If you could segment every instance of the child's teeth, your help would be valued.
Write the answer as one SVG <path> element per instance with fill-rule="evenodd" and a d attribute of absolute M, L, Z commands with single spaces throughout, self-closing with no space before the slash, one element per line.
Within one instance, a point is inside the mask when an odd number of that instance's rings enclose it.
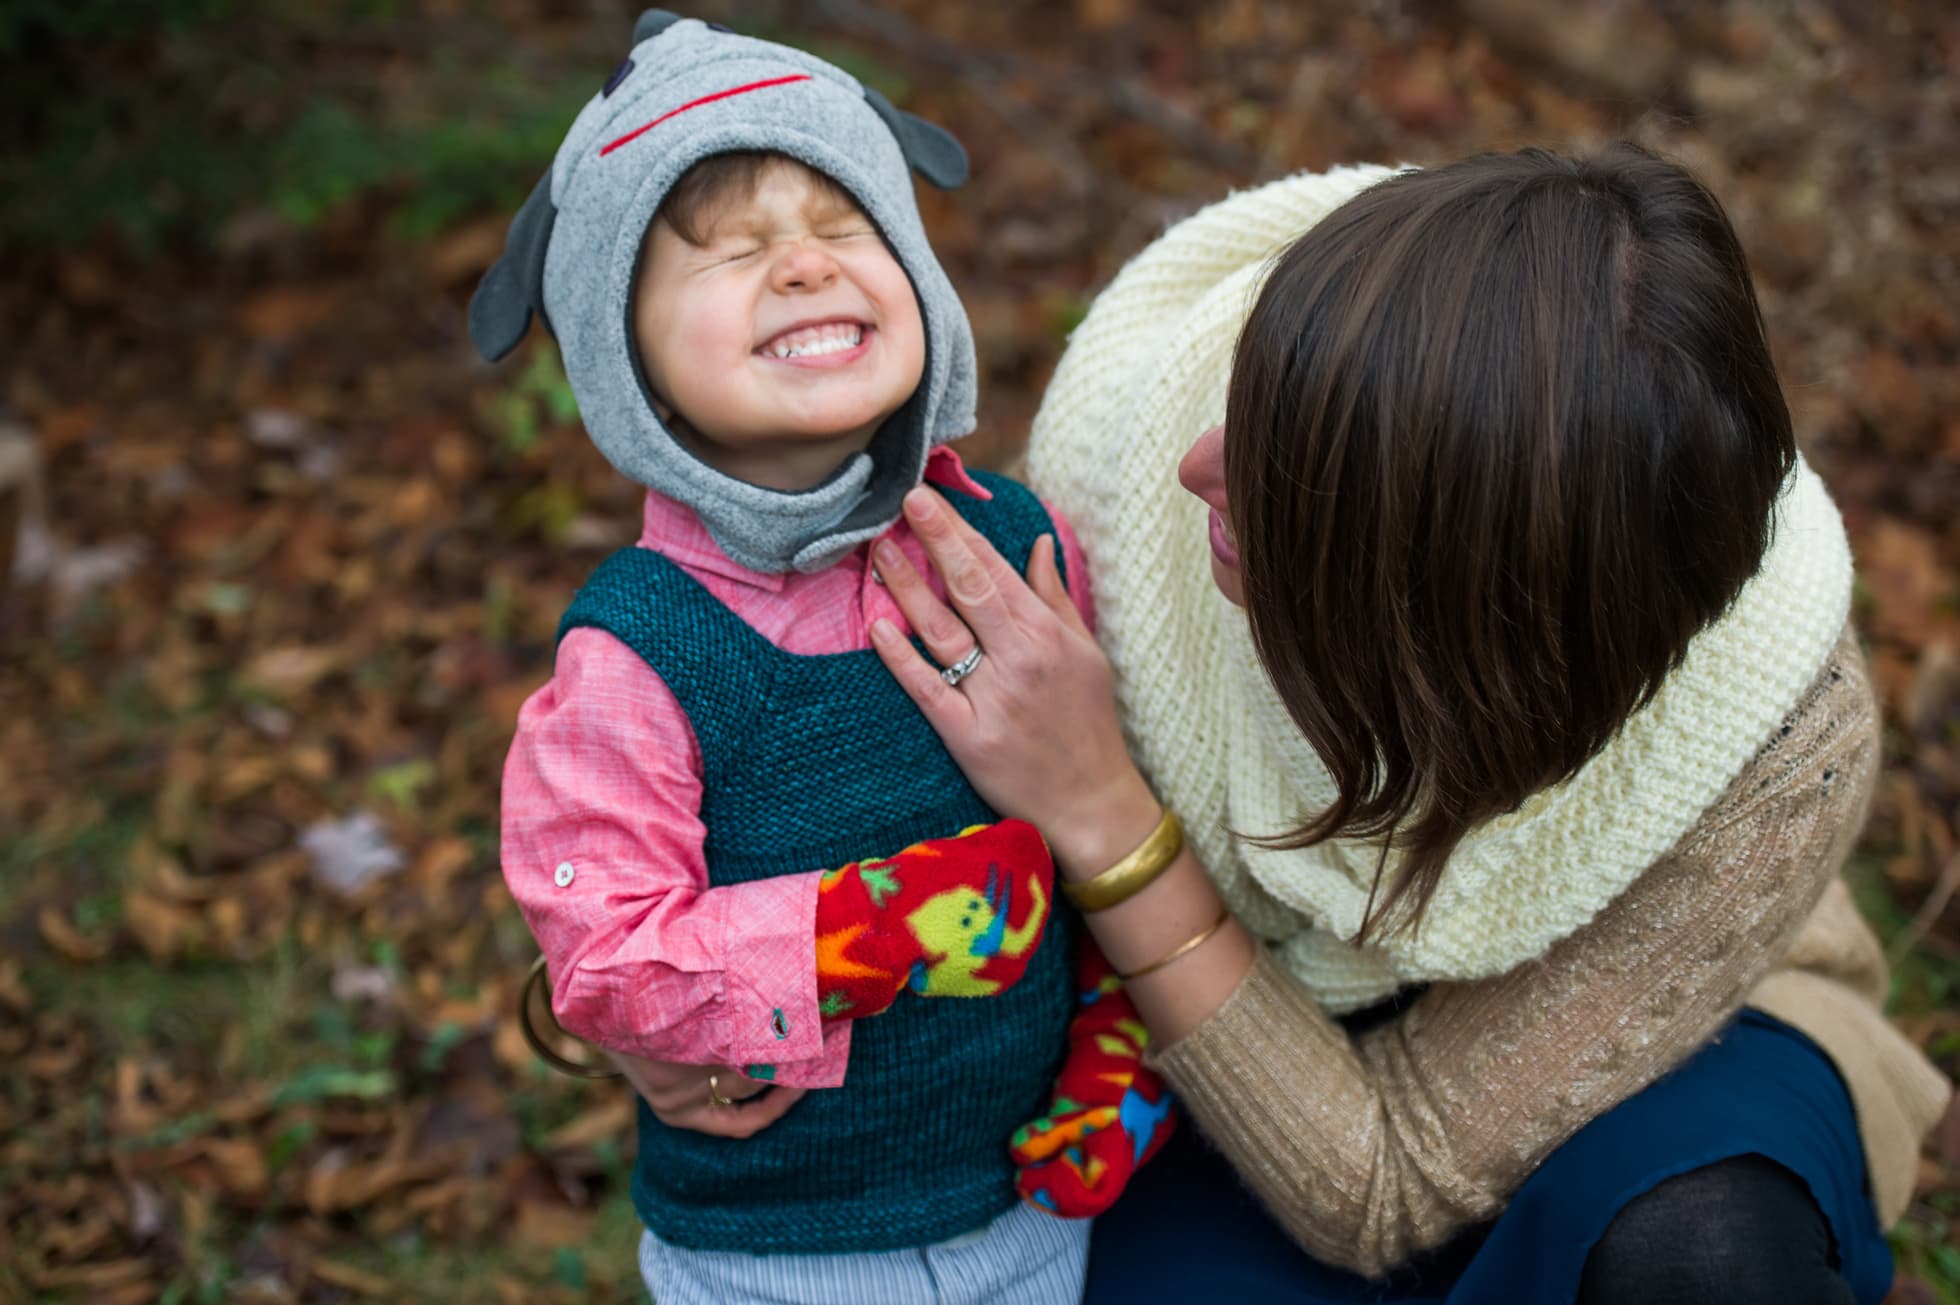
<path fill-rule="evenodd" d="M 770 348 L 771 356 L 785 358 L 830 354 L 854 348 L 861 342 L 862 328 L 855 325 L 840 325 L 815 328 L 797 332 L 779 339 Z"/>

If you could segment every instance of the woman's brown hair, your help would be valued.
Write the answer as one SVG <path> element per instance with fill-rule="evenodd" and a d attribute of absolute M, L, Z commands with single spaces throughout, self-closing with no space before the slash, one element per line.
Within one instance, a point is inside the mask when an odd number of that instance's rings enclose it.
<path fill-rule="evenodd" d="M 1533 149 L 1396 175 L 1340 207 L 1281 254 L 1237 343 L 1225 424 L 1227 488 L 1254 644 L 1283 702 L 1338 784 L 1336 801 L 1298 827 L 1257 841 L 1296 848 L 1337 836 L 1385 840 L 1361 937 L 1387 918 L 1414 929 L 1455 848 L 1470 829 L 1574 774 L 1654 694 L 1696 633 L 1722 614 L 1758 567 L 1769 541 L 1773 502 L 1796 454 L 1742 248 L 1717 201 L 1683 169 L 1626 143 L 1580 161 Z M 1389 838 L 1403 854 L 1398 875 L 1383 884 Z"/>

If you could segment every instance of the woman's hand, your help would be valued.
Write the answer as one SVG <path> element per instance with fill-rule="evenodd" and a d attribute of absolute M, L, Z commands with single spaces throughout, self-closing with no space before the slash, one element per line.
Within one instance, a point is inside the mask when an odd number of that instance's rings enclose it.
<path fill-rule="evenodd" d="M 935 660 L 952 667 L 978 645 L 983 659 L 957 686 L 950 686 L 887 621 L 875 624 L 872 633 L 881 658 L 920 708 L 977 790 L 1002 815 L 1024 818 L 1040 828 L 1064 876 L 1077 881 L 1099 874 L 1137 846 L 1155 827 L 1163 811 L 1127 753 L 1116 715 L 1110 667 L 1066 593 L 1055 563 L 1053 537 L 1037 543 L 1026 581 L 932 492 L 913 491 L 904 512 L 943 579 L 954 608 L 940 601 L 897 549 L 881 545 L 873 557 L 881 578 Z M 1124 984 L 1159 1046 L 1170 1046 L 1210 1016 L 1241 984 L 1255 957 L 1253 940 L 1237 922 L 1229 922 L 1168 967 L 1153 964 L 1210 929 L 1223 905 L 1188 843 L 1164 873 L 1130 899 L 1085 919 L 1117 972 L 1150 971 Z"/>
<path fill-rule="evenodd" d="M 660 1121 L 671 1126 L 729 1138 L 747 1138 L 772 1124 L 802 1097 L 805 1089 L 780 1088 L 728 1068 L 648 1060 L 615 1052 L 607 1054 Z M 710 1092 L 709 1075 L 715 1075 L 714 1090 L 732 1104 L 717 1104 Z"/>
<path fill-rule="evenodd" d="M 1053 535 L 1038 540 L 1025 582 L 992 546 L 929 491 L 915 490 L 905 499 L 904 512 L 946 585 L 953 608 L 940 601 L 896 547 L 881 543 L 872 558 L 881 578 L 935 660 L 951 667 L 978 645 L 983 659 L 957 687 L 947 684 L 888 621 L 876 622 L 871 633 L 882 660 L 927 718 L 976 790 L 1001 814 L 1027 819 L 1044 833 L 1064 873 L 1077 879 L 1099 872 L 1139 843 L 1155 825 L 1161 810 L 1127 753 L 1116 714 L 1110 666 L 1069 597 L 1056 566 Z"/>

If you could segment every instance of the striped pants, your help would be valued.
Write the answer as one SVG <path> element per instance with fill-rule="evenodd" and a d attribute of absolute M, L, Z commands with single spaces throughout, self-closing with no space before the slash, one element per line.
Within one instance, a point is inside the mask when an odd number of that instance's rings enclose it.
<path fill-rule="evenodd" d="M 1061 1220 L 1019 1204 L 983 1228 L 952 1240 L 917 1249 L 832 1255 L 754 1255 L 737 1252 L 700 1251 L 672 1246 L 644 1231 L 639 1251 L 641 1272 L 656 1305 L 1077 1305 L 1082 1295 L 1091 1221 Z"/>

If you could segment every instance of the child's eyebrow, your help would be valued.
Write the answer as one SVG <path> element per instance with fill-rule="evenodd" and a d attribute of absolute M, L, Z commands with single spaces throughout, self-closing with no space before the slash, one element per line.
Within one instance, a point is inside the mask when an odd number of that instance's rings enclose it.
<path fill-rule="evenodd" d="M 828 192 L 812 198 L 806 208 L 806 216 L 816 222 L 826 222 L 853 219 L 869 220 L 860 205 L 851 197 L 841 193 Z"/>
<path fill-rule="evenodd" d="M 761 237 L 769 235 L 774 225 L 761 216 L 739 206 L 731 206 L 727 212 L 710 223 L 706 236 L 707 242 L 740 237 Z M 870 220 L 857 203 L 848 197 L 829 195 L 809 200 L 803 211 L 804 219 L 815 225 L 827 225 L 849 221 L 862 221 L 869 224 Z"/>

